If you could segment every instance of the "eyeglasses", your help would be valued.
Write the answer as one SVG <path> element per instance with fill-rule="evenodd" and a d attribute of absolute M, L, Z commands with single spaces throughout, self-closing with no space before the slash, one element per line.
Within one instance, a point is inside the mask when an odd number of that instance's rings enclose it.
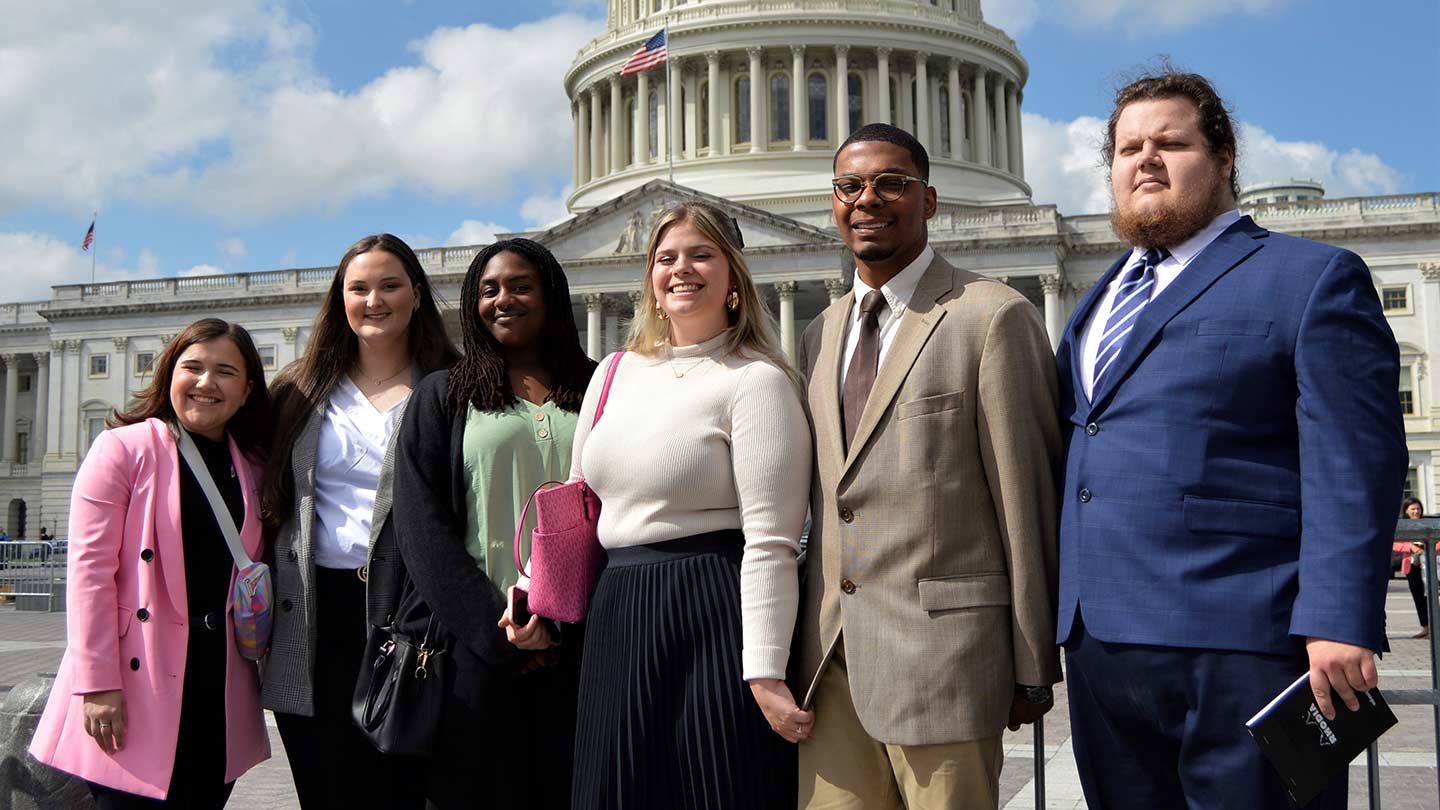
<path fill-rule="evenodd" d="M 858 200 L 867 185 L 874 189 L 877 196 L 885 202 L 895 202 L 903 196 L 908 183 L 915 182 L 928 185 L 924 179 L 907 175 L 882 173 L 868 180 L 856 175 L 845 175 L 831 179 L 835 196 L 844 204 L 852 204 Z"/>

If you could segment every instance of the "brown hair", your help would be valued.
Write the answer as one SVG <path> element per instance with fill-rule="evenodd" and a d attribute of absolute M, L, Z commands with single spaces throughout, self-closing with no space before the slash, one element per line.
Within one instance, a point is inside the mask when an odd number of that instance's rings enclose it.
<path fill-rule="evenodd" d="M 1198 74 L 1178 71 L 1163 59 L 1159 70 L 1130 81 L 1116 92 L 1101 151 L 1107 174 L 1113 164 L 1117 123 L 1122 112 L 1130 104 L 1142 101 L 1182 98 L 1191 102 L 1198 109 L 1199 127 L 1206 140 L 1210 154 L 1217 159 L 1228 152 L 1232 162 L 1229 179 L 1230 188 L 1235 197 L 1240 195 L 1238 175 L 1238 145 L 1230 111 L 1208 79 Z"/>
<path fill-rule="evenodd" d="M 419 291 L 419 304 L 408 325 L 408 340 L 412 363 L 424 372 L 450 367 L 460 356 L 446 331 L 433 290 L 416 254 L 402 239 L 387 233 L 365 236 L 350 247 L 342 257 L 314 321 L 305 354 L 279 373 L 272 387 L 275 415 L 275 427 L 262 496 L 262 513 L 271 526 L 279 526 L 289 515 L 294 501 L 290 451 L 313 410 L 327 400 L 341 376 L 351 371 L 359 357 L 358 339 L 350 327 L 344 311 L 344 283 L 349 264 L 358 256 L 377 249 L 395 257 L 405 270 L 411 284 Z"/>
<path fill-rule="evenodd" d="M 252 458 L 260 458 L 268 443 L 270 402 L 265 381 L 262 361 L 250 335 L 244 327 L 215 318 L 205 318 L 192 323 L 171 339 L 154 362 L 154 375 L 151 383 L 132 400 L 127 410 L 113 409 L 105 423 L 109 429 L 157 418 L 177 427 L 179 422 L 170 399 L 170 389 L 177 360 L 192 345 L 228 337 L 236 346 L 244 361 L 247 381 L 251 383 L 251 390 L 246 400 L 226 424 L 226 429 L 241 451 Z"/>

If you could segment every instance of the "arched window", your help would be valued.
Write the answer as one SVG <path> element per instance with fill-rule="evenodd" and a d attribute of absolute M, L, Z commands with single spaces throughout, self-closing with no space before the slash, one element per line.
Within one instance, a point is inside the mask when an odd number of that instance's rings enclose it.
<path fill-rule="evenodd" d="M 950 131 L 950 115 L 949 92 L 948 87 L 942 84 L 939 89 L 939 108 L 940 141 L 942 154 L 953 155 Z"/>
<path fill-rule="evenodd" d="M 813 140 L 823 141 L 828 139 L 827 115 L 828 107 L 828 84 L 824 74 L 816 72 L 809 75 L 807 79 L 807 87 L 809 130 L 809 137 Z"/>
<path fill-rule="evenodd" d="M 786 73 L 776 73 L 770 80 L 771 107 L 770 136 L 771 140 L 776 142 L 791 140 L 791 116 L 790 112 L 791 102 L 790 79 Z"/>
<path fill-rule="evenodd" d="M 736 80 L 733 106 L 735 125 L 735 143 L 749 143 L 751 139 L 750 98 L 750 78 L 746 75 L 742 75 Z"/>
<path fill-rule="evenodd" d="M 848 114 L 849 132 L 852 133 L 861 127 L 863 115 L 863 83 L 859 74 L 850 73 L 848 77 Z M 843 133 L 848 137 L 848 133 Z"/>
<path fill-rule="evenodd" d="M 700 148 L 704 149 L 710 147 L 709 138 L 709 98 L 710 90 L 708 82 L 701 82 L 699 92 L 699 108 L 697 112 L 698 125 L 697 130 L 697 141 Z"/>
<path fill-rule="evenodd" d="M 657 91 L 651 90 L 648 101 L 648 132 L 649 140 L 648 147 L 649 157 L 654 158 L 658 156 L 659 152 L 659 99 Z"/>

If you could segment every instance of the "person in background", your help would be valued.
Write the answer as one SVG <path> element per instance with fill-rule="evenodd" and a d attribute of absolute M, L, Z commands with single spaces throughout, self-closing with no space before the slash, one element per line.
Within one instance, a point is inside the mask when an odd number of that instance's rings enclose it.
<path fill-rule="evenodd" d="M 800 711 L 783 679 L 794 627 L 798 585 L 796 565 L 811 470 L 810 435 L 796 376 L 779 348 L 772 322 L 743 259 L 743 238 L 733 217 L 711 204 L 686 202 L 658 215 L 649 238 L 644 286 L 625 354 L 606 357 L 592 379 L 579 418 L 571 477 L 585 479 L 603 503 L 597 532 L 608 558 L 591 601 L 581 679 L 572 806 L 576 808 L 792 808 L 795 800 L 795 742 L 809 732 L 810 713 Z M 602 420 L 592 425 L 608 365 L 619 362 Z"/>
<path fill-rule="evenodd" d="M 265 506 L 267 520 L 275 534 L 275 626 L 263 691 L 264 706 L 275 711 L 300 803 L 307 810 L 344 807 L 409 808 L 424 800 L 415 784 L 425 771 L 422 761 L 379 754 L 351 721 L 351 702 L 367 637 L 366 580 L 371 545 L 386 526 L 391 499 L 392 437 L 414 384 L 425 373 L 450 366 L 459 356 L 447 334 L 430 284 L 413 250 L 395 235 L 381 234 L 361 238 L 342 256 L 313 326 L 305 355 L 280 372 L 274 384 L 275 438 L 266 473 Z"/>
<path fill-rule="evenodd" d="M 396 571 L 375 570 L 374 585 L 412 580 L 413 590 L 387 589 L 397 624 L 421 637 L 431 615 L 438 616 L 450 639 L 451 682 L 429 782 L 429 805 L 438 808 L 568 808 L 581 640 L 579 626 L 566 627 L 560 648 L 546 651 L 553 639 L 535 615 L 519 626 L 510 621 L 504 593 L 518 581 L 511 548 L 522 509 L 534 488 L 548 481 L 563 481 L 569 475 L 572 442 L 584 391 L 595 365 L 581 347 L 565 272 L 547 248 L 528 239 L 509 239 L 488 246 L 474 258 L 462 286 L 460 317 L 465 355 L 451 370 L 432 373 L 418 387 L 400 435 L 393 520 L 400 559 L 380 553 Z M 535 527 L 532 510 L 523 535 Z"/>
<path fill-rule="evenodd" d="M 1422 544 L 1417 543 L 1412 546 L 1410 567 L 1406 575 L 1407 583 L 1415 605 L 1421 629 L 1413 638 L 1422 639 L 1430 637 L 1428 606 L 1428 598 L 1426 592 L 1425 558 Z M 1404 519 L 1420 519 L 1424 513 L 1423 503 L 1417 498 L 1409 497 L 1403 502 L 1400 517 Z"/>
<path fill-rule="evenodd" d="M 190 435 L 239 532 L 241 543 L 252 558 L 261 558 L 263 545 L 258 490 L 269 427 L 267 394 L 260 357 L 246 329 L 217 319 L 204 319 L 188 325 L 159 353 L 154 379 L 125 413 L 114 412 L 87 454 L 74 483 L 69 524 L 67 649 L 29 750 L 37 760 L 87 780 L 100 810 L 155 808 L 209 810 L 225 806 L 238 777 L 271 754 L 260 703 L 257 665 L 239 654 L 230 609 L 236 568 L 216 515 L 192 469 L 177 451 L 178 430 Z"/>

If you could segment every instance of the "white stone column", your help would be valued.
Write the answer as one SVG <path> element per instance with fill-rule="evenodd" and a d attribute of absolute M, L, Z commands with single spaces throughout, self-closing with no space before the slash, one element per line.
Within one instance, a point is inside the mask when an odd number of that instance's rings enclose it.
<path fill-rule="evenodd" d="M 1007 110 L 1009 123 L 1010 149 L 1010 171 L 1023 179 L 1024 174 L 1023 161 L 1023 140 L 1021 128 L 1020 103 L 1018 88 L 1012 85 L 1007 90 Z"/>
<path fill-rule="evenodd" d="M 682 147 L 683 107 L 681 90 L 683 79 L 683 65 L 680 60 L 671 58 L 670 75 L 668 90 L 667 119 L 669 123 L 669 154 L 673 160 L 679 161 L 684 157 Z"/>
<path fill-rule="evenodd" d="M 1064 318 L 1061 309 L 1060 293 L 1064 282 L 1063 276 L 1056 274 L 1039 276 L 1044 299 L 1044 318 L 1047 332 L 1050 338 L 1052 349 L 1057 346 L 1064 326 Z"/>
<path fill-rule="evenodd" d="M 588 183 L 592 178 L 591 168 L 590 107 L 588 94 L 580 90 L 577 94 L 578 118 L 578 133 L 577 140 L 578 162 L 578 173 L 579 184 Z"/>
<path fill-rule="evenodd" d="M 621 333 L 620 326 L 620 304 L 607 299 L 604 306 L 605 353 L 617 351 L 624 344 L 624 337 Z"/>
<path fill-rule="evenodd" d="M 128 404 L 130 397 L 130 382 L 131 376 L 128 372 L 129 364 L 128 337 L 113 337 L 112 341 L 115 351 L 115 362 L 111 364 L 111 372 L 118 371 L 118 386 L 121 397 L 120 407 L 124 409 Z"/>
<path fill-rule="evenodd" d="M 32 358 L 38 367 L 35 385 L 35 415 L 31 433 L 30 458 L 25 462 L 42 461 L 46 450 L 48 414 L 49 354 L 45 352 L 32 353 Z"/>
<path fill-rule="evenodd" d="M 959 74 L 960 60 L 956 58 L 949 59 L 947 76 L 948 88 L 948 100 L 949 132 L 951 148 L 950 156 L 954 159 L 962 159 L 964 155 L 964 127 L 961 110 L 962 99 Z"/>
<path fill-rule="evenodd" d="M 985 69 L 977 67 L 973 82 L 972 92 L 974 144 L 975 148 L 974 162 L 984 165 L 993 165 L 990 144 Z"/>
<path fill-rule="evenodd" d="M 646 72 L 638 73 L 637 84 L 637 115 L 639 120 L 636 128 L 637 136 L 637 164 L 649 163 L 650 156 L 649 99 L 650 95 L 649 78 Z"/>
<path fill-rule="evenodd" d="M 849 122 L 848 54 L 849 46 L 842 44 L 835 46 L 835 88 L 832 97 L 835 101 L 835 123 L 832 142 L 837 145 L 843 143 L 850 133 Z"/>
<path fill-rule="evenodd" d="M 694 158 L 699 157 L 699 95 L 700 79 L 698 70 L 692 68 L 685 72 L 682 82 L 685 98 L 682 111 L 682 118 L 684 122 L 685 144 L 684 154 L 687 158 Z"/>
<path fill-rule="evenodd" d="M 621 81 L 620 76 L 610 78 L 610 172 L 618 172 L 625 166 L 623 127 L 623 99 Z"/>
<path fill-rule="evenodd" d="M 846 294 L 852 287 L 842 279 L 825 279 L 824 284 L 830 304 L 833 304 Z"/>
<path fill-rule="evenodd" d="M 603 148 L 603 103 L 598 83 L 591 86 L 589 90 L 591 115 L 590 126 L 590 162 L 592 179 L 601 179 L 605 174 L 604 164 L 605 160 Z"/>
<path fill-rule="evenodd" d="M 874 117 L 876 121 L 883 123 L 891 123 L 890 109 L 891 105 L 889 63 L 890 47 L 879 47 L 876 49 L 878 68 L 878 92 L 876 96 L 879 109 Z"/>
<path fill-rule="evenodd" d="M 16 448 L 16 437 L 15 432 L 18 407 L 18 354 L 11 353 L 0 356 L 5 364 L 5 380 L 4 387 L 5 393 L 3 423 L 3 455 L 0 459 L 0 469 L 8 469 L 9 464 L 25 462 L 15 458 Z"/>
<path fill-rule="evenodd" d="M 62 422 L 61 411 L 64 394 L 64 369 L 65 341 L 57 340 L 51 342 L 51 350 L 49 354 L 49 372 L 46 416 L 46 457 L 58 460 L 62 452 L 61 439 Z"/>
<path fill-rule="evenodd" d="M 1006 106 L 1005 86 L 1006 82 L 1003 77 L 997 76 L 993 89 L 994 112 L 996 120 L 995 140 L 993 146 L 993 166 L 1002 171 L 1009 171 L 1009 139 Z"/>
<path fill-rule="evenodd" d="M 727 88 L 723 86 L 720 77 L 720 55 L 718 51 L 710 51 L 705 54 L 707 62 L 708 104 L 708 129 L 707 136 L 711 155 L 719 155 L 724 153 L 720 99 L 728 94 Z"/>
<path fill-rule="evenodd" d="M 63 422 L 61 435 L 62 453 L 72 468 L 79 455 L 80 440 L 82 427 L 80 423 L 81 386 L 84 376 L 83 359 L 83 340 L 66 340 L 66 355 L 64 365 L 65 384 L 63 389 L 64 395 L 61 412 Z"/>
<path fill-rule="evenodd" d="M 916 137 L 929 152 L 933 152 L 934 148 L 931 142 L 931 132 L 929 114 L 930 93 L 927 62 L 929 54 L 918 50 L 915 54 L 916 65 L 915 82 L 915 101 L 916 105 L 915 132 Z"/>
<path fill-rule="evenodd" d="M 578 187 L 583 181 L 580 174 L 581 168 L 581 146 L 583 142 L 580 121 L 580 112 L 578 103 L 572 105 L 572 187 Z"/>
<path fill-rule="evenodd" d="M 896 102 L 896 118 L 895 125 L 914 134 L 914 95 L 911 91 L 913 73 L 902 68 L 898 72 L 898 86 L 899 98 Z"/>
<path fill-rule="evenodd" d="M 801 45 L 794 45 L 790 48 L 792 55 L 791 93 L 791 130 L 793 151 L 805 151 L 808 146 L 808 98 L 806 88 L 806 74 L 804 60 L 805 47 Z"/>
<path fill-rule="evenodd" d="M 602 330 L 602 321 L 604 296 L 596 293 L 584 294 L 587 315 L 586 338 L 586 352 L 590 358 L 597 361 L 603 357 Z"/>
<path fill-rule="evenodd" d="M 795 345 L 795 297 L 798 290 L 798 283 L 794 281 L 782 281 L 774 284 L 779 301 L 780 339 L 782 348 L 788 358 L 793 362 L 796 356 Z"/>
<path fill-rule="evenodd" d="M 764 151 L 768 143 L 768 132 L 764 115 L 765 109 L 764 100 L 767 94 L 768 83 L 764 74 L 762 58 L 763 50 L 759 47 L 751 47 L 746 49 L 749 59 L 750 89 L 750 152 L 755 153 Z"/>

